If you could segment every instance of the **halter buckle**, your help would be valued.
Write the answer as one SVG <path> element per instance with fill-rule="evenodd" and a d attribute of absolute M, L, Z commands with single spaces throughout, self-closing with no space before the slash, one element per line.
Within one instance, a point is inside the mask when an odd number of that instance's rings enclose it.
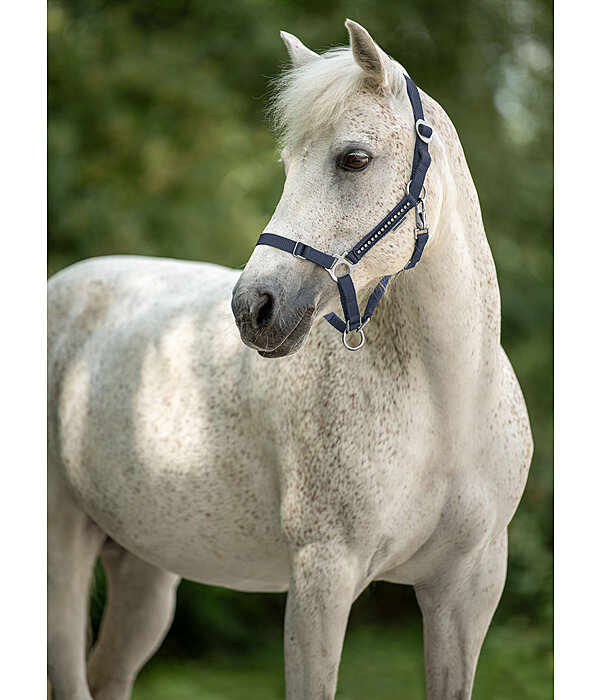
<path fill-rule="evenodd" d="M 340 265 L 346 265 L 348 268 L 348 274 L 351 274 L 354 267 L 356 263 L 352 263 L 346 259 L 348 252 L 346 252 L 341 255 L 336 254 L 332 254 L 332 257 L 335 258 L 335 262 L 333 264 L 330 268 L 325 268 L 332 278 L 334 282 L 338 282 L 338 277 L 335 273 L 336 268 Z"/>
<path fill-rule="evenodd" d="M 415 129 L 417 134 L 422 141 L 426 143 L 430 143 L 433 137 L 433 128 L 422 119 L 418 119 L 415 123 Z M 422 133 L 418 127 L 423 126 L 430 130 L 430 134 L 427 136 Z"/>
<path fill-rule="evenodd" d="M 293 256 L 300 259 L 306 260 L 306 258 L 300 254 L 296 253 L 298 246 L 303 246 L 302 250 L 306 249 L 306 244 L 300 241 L 296 241 L 292 253 Z"/>

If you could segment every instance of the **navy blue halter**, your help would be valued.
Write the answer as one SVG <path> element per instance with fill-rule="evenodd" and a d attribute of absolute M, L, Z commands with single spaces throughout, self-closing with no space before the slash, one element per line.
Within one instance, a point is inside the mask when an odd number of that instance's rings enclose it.
<path fill-rule="evenodd" d="M 351 277 L 352 269 L 372 247 L 390 231 L 399 227 L 404 221 L 409 211 L 414 208 L 416 212 L 415 245 L 411 258 L 404 270 L 413 269 L 420 259 L 429 236 L 429 230 L 426 223 L 424 201 L 425 197 L 421 197 L 425 178 L 431 159 L 428 149 L 433 133 L 432 127 L 425 123 L 422 105 L 417 87 L 408 76 L 404 75 L 415 122 L 416 139 L 411 174 L 404 198 L 365 236 L 349 251 L 340 255 L 324 253 L 304 243 L 271 233 L 263 233 L 259 238 L 256 245 L 267 245 L 278 248 L 295 256 L 323 267 L 337 284 L 344 316 L 344 321 L 332 312 L 323 317 L 342 334 L 345 347 L 351 350 L 358 350 L 364 343 L 363 328 L 371 318 L 392 276 L 388 275 L 382 278 L 369 298 L 362 316 L 359 309 L 355 287 Z M 360 344 L 356 346 L 348 345 L 346 337 L 352 331 L 360 332 Z M 349 269 L 347 273 L 337 277 L 336 270 L 343 265 Z"/>

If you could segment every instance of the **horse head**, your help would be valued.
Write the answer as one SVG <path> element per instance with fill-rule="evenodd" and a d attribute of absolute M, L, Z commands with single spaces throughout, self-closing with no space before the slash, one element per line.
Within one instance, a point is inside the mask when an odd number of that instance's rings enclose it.
<path fill-rule="evenodd" d="M 283 147 L 281 158 L 286 177 L 282 196 L 265 230 L 289 241 L 302 241 L 302 247 L 290 245 L 288 252 L 258 244 L 233 291 L 232 308 L 242 341 L 265 357 L 283 357 L 300 349 L 316 318 L 339 307 L 338 286 L 331 279 L 348 273 L 350 266 L 342 260 L 336 263 L 335 274 L 302 258 L 304 244 L 331 256 L 343 256 L 406 195 L 415 151 L 415 117 L 407 91 L 406 71 L 378 47 L 365 28 L 347 19 L 351 47 L 332 50 L 318 56 L 292 35 L 281 32 L 293 65 L 280 79 L 271 110 Z M 382 239 L 351 273 L 358 297 L 364 297 L 382 277 L 403 270 L 415 249 L 415 225 L 408 219 Z M 428 187 L 435 190 L 436 176 L 434 166 L 428 175 Z"/>

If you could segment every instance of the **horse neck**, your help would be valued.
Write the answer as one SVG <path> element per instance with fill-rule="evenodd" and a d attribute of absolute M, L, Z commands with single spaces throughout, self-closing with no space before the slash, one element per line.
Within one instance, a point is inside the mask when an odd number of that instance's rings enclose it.
<path fill-rule="evenodd" d="M 498 357 L 500 334 L 500 298 L 495 268 L 483 226 L 478 198 L 459 143 L 459 158 L 453 158 L 454 166 L 446 169 L 444 177 L 443 198 L 434 219 L 430 220 L 430 226 L 436 227 L 429 245 L 420 261 L 413 270 L 402 272 L 390 286 L 378 325 L 379 341 L 392 342 L 397 352 L 413 351 L 440 376 L 449 377 L 471 376 L 478 366 L 493 366 Z"/>

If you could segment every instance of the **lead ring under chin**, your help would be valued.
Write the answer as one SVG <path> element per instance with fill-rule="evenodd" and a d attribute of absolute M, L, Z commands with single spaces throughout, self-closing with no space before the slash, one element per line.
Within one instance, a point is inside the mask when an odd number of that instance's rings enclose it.
<path fill-rule="evenodd" d="M 364 331 L 360 328 L 353 331 L 343 330 L 343 343 L 346 348 L 351 351 L 355 351 L 359 350 L 363 346 L 365 342 L 365 338 Z M 360 343 L 356 346 L 352 346 L 348 344 L 346 339 L 348 334 L 354 332 L 358 332 L 360 335 Z"/>

